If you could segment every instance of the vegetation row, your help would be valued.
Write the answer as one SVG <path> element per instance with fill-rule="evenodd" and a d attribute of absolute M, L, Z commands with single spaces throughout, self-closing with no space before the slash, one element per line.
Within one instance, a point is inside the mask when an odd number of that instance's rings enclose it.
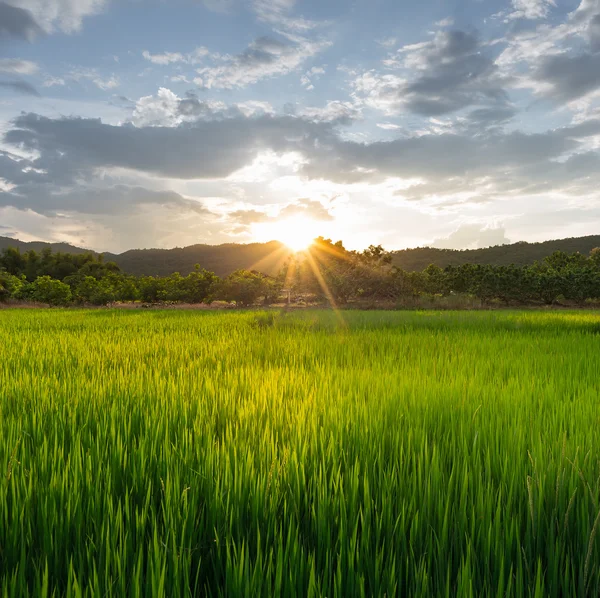
<path fill-rule="evenodd" d="M 380 246 L 371 246 L 362 252 L 348 250 L 340 243 L 318 237 L 310 249 L 286 259 L 278 275 L 274 278 L 255 270 L 238 270 L 223 279 L 197 265 L 195 270 L 186 276 L 176 273 L 164 277 L 136 276 L 125 273 L 113 262 L 105 262 L 102 255 L 54 253 L 48 248 L 39 253 L 32 250 L 22 253 L 16 248 L 4 249 L 0 255 L 0 300 L 33 301 L 54 305 L 88 304 L 107 305 L 117 302 L 174 303 L 209 303 L 219 300 L 246 306 L 257 304 L 267 305 L 283 301 L 342 305 L 354 302 L 397 303 L 430 298 L 463 298 L 469 306 L 475 299 L 483 304 L 530 305 L 562 303 L 577 305 L 600 302 L 600 249 L 594 249 L 589 256 L 578 253 L 569 254 L 559 251 L 530 266 L 503 266 L 467 264 L 442 268 L 432 265 L 420 272 L 408 272 L 392 264 L 392 255 Z"/>

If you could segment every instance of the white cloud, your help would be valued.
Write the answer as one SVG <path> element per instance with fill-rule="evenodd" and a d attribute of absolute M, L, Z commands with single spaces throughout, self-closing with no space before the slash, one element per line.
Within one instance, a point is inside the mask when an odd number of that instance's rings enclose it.
<path fill-rule="evenodd" d="M 104 91 L 110 90 L 119 87 L 120 83 L 118 76 L 112 75 L 107 77 L 101 76 L 96 69 L 82 68 L 76 68 L 69 73 L 67 77 L 78 82 L 85 80 L 92 82 L 95 86 Z"/>
<path fill-rule="evenodd" d="M 156 65 L 165 66 L 177 63 L 192 64 L 199 64 L 205 57 L 211 55 L 207 48 L 203 47 L 198 47 L 192 53 L 184 54 L 177 52 L 167 52 L 160 54 L 152 54 L 148 51 L 143 51 L 142 56 L 147 60 Z"/>
<path fill-rule="evenodd" d="M 24 75 L 32 75 L 39 71 L 38 65 L 34 62 L 26 60 L 5 58 L 0 60 L 0 73 L 4 73 Z"/>
<path fill-rule="evenodd" d="M 43 87 L 45 87 L 64 86 L 66 83 L 65 79 L 60 77 L 56 77 L 48 76 L 42 84 Z"/>
<path fill-rule="evenodd" d="M 377 123 L 377 127 L 378 127 L 384 130 L 389 130 L 391 131 L 398 130 L 402 129 L 402 127 L 396 124 L 390 123 Z"/>
<path fill-rule="evenodd" d="M 549 14 L 551 8 L 556 7 L 556 4 L 554 0 L 512 0 L 512 5 L 513 11 L 508 13 L 506 16 L 506 20 L 525 19 L 534 20 L 541 19 L 545 19 Z"/>
<path fill-rule="evenodd" d="M 477 223 L 461 224 L 458 228 L 446 237 L 436 239 L 431 245 L 432 247 L 448 249 L 473 249 L 507 244 L 511 242 L 506 236 L 506 231 L 504 227 L 500 226 L 489 226 L 485 224 Z"/>
<path fill-rule="evenodd" d="M 253 6 L 259 20 L 279 28 L 296 32 L 305 33 L 315 28 L 326 24 L 306 19 L 301 16 L 291 16 L 291 12 L 295 6 L 297 0 L 253 0 Z"/>
<path fill-rule="evenodd" d="M 313 82 L 317 80 L 326 73 L 325 67 L 313 67 L 302 75 L 301 80 L 301 85 L 309 91 L 314 90 L 314 86 Z"/>
<path fill-rule="evenodd" d="M 211 120 L 229 117 L 242 117 L 249 118 L 253 116 L 270 114 L 274 113 L 273 107 L 266 101 L 249 101 L 228 105 L 223 102 L 214 100 L 199 100 L 196 95 L 189 93 L 183 98 L 179 97 L 172 91 L 166 88 L 160 88 L 155 96 L 144 96 L 137 101 L 130 121 L 137 127 L 177 127 L 183 123 L 204 120 Z"/>

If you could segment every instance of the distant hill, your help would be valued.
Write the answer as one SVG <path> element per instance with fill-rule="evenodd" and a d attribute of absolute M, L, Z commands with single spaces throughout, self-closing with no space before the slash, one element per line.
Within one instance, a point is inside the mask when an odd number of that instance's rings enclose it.
<path fill-rule="evenodd" d="M 11 238 L 10 237 L 0 236 L 0 250 L 12 247 L 18 248 L 22 252 L 33 250 L 40 252 L 46 248 L 51 248 L 53 252 L 58 252 L 75 254 L 90 253 L 97 253 L 90 250 L 81 248 L 65 243 L 50 243 L 38 241 L 26 242 Z"/>
<path fill-rule="evenodd" d="M 437 249 L 428 247 L 402 250 L 393 252 L 393 264 L 398 266 L 408 271 L 421 271 L 429 265 L 434 264 L 442 268 L 451 265 L 456 266 L 467 263 L 491 265 L 529 265 L 542 260 L 556 251 L 563 251 L 567 253 L 573 253 L 577 252 L 588 255 L 593 248 L 600 247 L 600 235 L 549 241 L 537 243 L 522 242 L 479 249 L 465 250 Z"/>
<path fill-rule="evenodd" d="M 215 273 L 220 276 L 226 276 L 237 269 L 254 269 L 270 275 L 275 275 L 280 271 L 285 261 L 290 254 L 290 250 L 283 244 L 276 241 L 266 243 L 207 245 L 194 245 L 183 248 L 131 250 L 118 255 L 112 254 L 105 254 L 105 258 L 116 262 L 126 272 L 137 275 L 157 275 L 164 276 L 176 272 L 186 275 L 194 270 L 195 264 Z"/>
<path fill-rule="evenodd" d="M 276 241 L 267 243 L 208 245 L 195 245 L 183 248 L 130 250 L 121 254 L 104 253 L 106 260 L 114 261 L 126 272 L 137 275 L 156 275 L 165 276 L 177 271 L 184 275 L 192 271 L 196 264 L 221 276 L 225 276 L 238 269 L 255 269 L 270 275 L 276 275 L 291 252 L 285 245 Z M 558 250 L 570 253 L 579 252 L 587 255 L 594 247 L 600 247 L 600 235 L 533 243 L 524 242 L 473 250 L 450 250 L 424 247 L 393 252 L 393 264 L 409 271 L 421 271 L 432 263 L 442 267 L 467 263 L 498 265 L 527 265 L 540 260 Z M 0 236 L 0 249 L 17 246 L 22 252 L 32 249 L 40 251 L 49 246 L 54 252 L 83 253 L 90 251 L 63 243 L 25 242 Z"/>

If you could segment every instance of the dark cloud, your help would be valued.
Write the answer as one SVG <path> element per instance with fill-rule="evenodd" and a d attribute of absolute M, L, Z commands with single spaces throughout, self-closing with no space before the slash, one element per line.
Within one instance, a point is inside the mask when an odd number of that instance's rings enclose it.
<path fill-rule="evenodd" d="M 330 146 L 321 146 L 319 152 L 306 167 L 306 173 L 313 178 L 326 178 L 345 183 L 367 180 L 379 181 L 386 177 L 422 178 L 436 180 L 465 176 L 474 177 L 529 167 L 540 163 L 549 168 L 552 161 L 580 147 L 570 128 L 539 134 L 527 134 L 516 132 L 506 134 L 502 132 L 478 136 L 467 134 L 453 134 L 425 135 L 367 144 L 337 139 Z M 583 128 L 578 134 L 584 136 Z"/>
<path fill-rule="evenodd" d="M 392 59 L 393 64 L 401 63 L 404 68 L 410 69 L 412 77 L 409 81 L 392 76 L 369 76 L 358 81 L 358 91 L 368 93 L 367 103 L 391 113 L 407 110 L 418 115 L 432 117 L 454 112 L 470 106 L 505 106 L 508 102 L 503 86 L 508 82 L 501 76 L 493 58 L 476 33 L 457 30 L 442 30 L 430 41 L 402 48 L 397 58 Z"/>
<path fill-rule="evenodd" d="M 595 14 L 590 20 L 588 27 L 588 37 L 590 45 L 592 52 L 600 52 L 600 14 Z"/>
<path fill-rule="evenodd" d="M 40 152 L 41 156 L 33 162 L 35 167 L 54 173 L 67 172 L 78 173 L 98 167 L 121 167 L 169 177 L 185 179 L 222 178 L 246 165 L 262 150 L 270 150 L 281 153 L 312 143 L 321 135 L 327 134 L 329 127 L 323 124 L 318 125 L 298 118 L 261 116 L 256 118 L 239 117 L 215 121 L 203 121 L 177 127 L 153 127 L 115 126 L 103 124 L 99 119 L 69 118 L 52 119 L 34 114 L 23 114 L 14 120 L 14 127 L 5 136 L 5 142 Z"/>
<path fill-rule="evenodd" d="M 30 39 L 41 32 L 41 29 L 33 17 L 31 13 L 27 10 L 10 5 L 4 2 L 0 2 L 0 39 L 5 38 L 11 38 Z"/>
<path fill-rule="evenodd" d="M 39 97 L 39 93 L 34 86 L 24 81 L 0 81 L 0 88 L 11 90 L 18 93 Z"/>
<path fill-rule="evenodd" d="M 541 60 L 534 74 L 534 78 L 551 86 L 550 95 L 561 101 L 569 101 L 583 96 L 596 89 L 600 86 L 600 53 L 583 53 L 576 56 L 561 54 L 546 57 Z"/>
<path fill-rule="evenodd" d="M 474 104 L 506 101 L 506 95 L 501 86 L 498 75 L 498 70 L 492 58 L 487 56 L 477 34 L 460 31 L 443 31 L 438 33 L 433 41 L 411 57 L 420 63 L 421 75 L 406 87 L 408 109 L 416 113 L 428 116 L 433 116 L 455 111 Z"/>
<path fill-rule="evenodd" d="M 423 185 L 415 185 L 401 194 L 417 200 L 432 194 L 443 195 L 468 191 L 485 185 L 488 199 L 492 194 L 539 193 L 567 189 L 587 189 L 597 182 L 598 153 L 584 151 L 586 138 L 600 134 L 600 121 L 595 120 L 538 134 L 508 133 L 494 127 L 482 128 L 477 136 L 468 130 L 438 135 L 431 134 L 370 143 L 361 143 L 342 138 L 332 124 L 291 116 L 235 117 L 189 123 L 175 127 L 144 127 L 105 125 L 100 120 L 77 118 L 48 118 L 33 114 L 23 114 L 15 120 L 4 141 L 38 156 L 29 160 L 4 152 L 0 152 L 0 176 L 16 187 L 3 200 L 4 206 L 22 196 L 40 206 L 41 195 L 82 184 L 86 181 L 93 186 L 96 172 L 115 167 L 172 178 L 216 180 L 227 176 L 249 164 L 262 152 L 296 152 L 304 158 L 299 176 L 342 183 L 368 182 L 377 183 L 391 177 L 423 180 Z M 313 218 L 328 219 L 328 210 L 318 201 L 303 199 L 294 202 L 281 210 L 279 217 L 304 214 Z M 482 121 L 494 122 L 510 116 L 510 111 L 478 114 Z M 256 211 L 240 211 L 236 217 L 241 221 L 265 216 Z M 62 206 L 73 205 L 78 199 L 68 195 L 59 197 Z M 101 203 L 93 194 L 83 199 L 101 207 Z"/>
<path fill-rule="evenodd" d="M 506 105 L 499 105 L 491 107 L 475 109 L 469 112 L 466 118 L 469 127 L 481 128 L 494 127 L 506 124 L 508 122 L 516 116 L 516 111 L 512 106 Z"/>
<path fill-rule="evenodd" d="M 180 208 L 200 214 L 207 214 L 211 213 L 200 203 L 184 197 L 172 191 L 154 191 L 139 187 L 120 185 L 98 188 L 75 188 L 67 191 L 48 185 L 38 185 L 29 184 L 20 187 L 12 192 L 0 192 L 0 206 L 11 206 L 21 209 L 30 209 L 40 214 L 51 216 L 61 212 L 73 212 L 92 215 L 105 214 L 129 214 L 141 205 L 155 205 L 168 206 Z"/>

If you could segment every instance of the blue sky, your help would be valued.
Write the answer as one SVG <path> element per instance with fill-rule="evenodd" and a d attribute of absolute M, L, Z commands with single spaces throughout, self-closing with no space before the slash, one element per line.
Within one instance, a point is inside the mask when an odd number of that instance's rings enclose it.
<path fill-rule="evenodd" d="M 343 240 L 352 249 L 379 242 L 389 249 L 423 245 L 462 248 L 599 233 L 600 133 L 600 0 L 427 0 L 420 2 L 389 0 L 111 0 L 0 0 L 0 234 L 30 240 L 65 241 L 101 250 L 285 239 L 300 230 Z"/>

